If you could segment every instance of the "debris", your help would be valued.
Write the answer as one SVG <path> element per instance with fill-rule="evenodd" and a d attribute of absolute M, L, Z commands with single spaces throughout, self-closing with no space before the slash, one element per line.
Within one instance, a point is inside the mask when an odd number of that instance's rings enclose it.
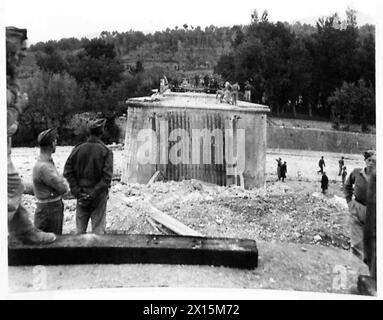
<path fill-rule="evenodd" d="M 321 241 L 322 239 L 323 238 L 319 235 L 315 235 L 313 238 L 315 242 Z"/>

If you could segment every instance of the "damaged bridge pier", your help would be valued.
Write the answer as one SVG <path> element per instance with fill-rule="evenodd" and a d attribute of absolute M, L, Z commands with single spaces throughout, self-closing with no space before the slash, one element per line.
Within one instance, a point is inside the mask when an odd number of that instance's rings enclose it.
<path fill-rule="evenodd" d="M 240 101 L 235 105 L 220 103 L 213 94 L 193 93 L 180 93 L 167 92 L 153 97 L 130 98 L 127 102 L 128 107 L 124 153 L 125 160 L 122 177 L 122 181 L 126 183 L 147 183 L 158 170 L 165 179 L 178 181 L 190 179 L 196 179 L 220 185 L 240 185 L 247 189 L 257 188 L 265 186 L 266 154 L 266 138 L 267 114 L 270 110 L 267 106 Z"/>

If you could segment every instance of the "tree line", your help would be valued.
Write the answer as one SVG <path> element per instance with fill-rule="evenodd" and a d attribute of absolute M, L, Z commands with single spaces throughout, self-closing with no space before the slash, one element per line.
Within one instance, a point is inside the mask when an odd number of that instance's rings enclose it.
<path fill-rule="evenodd" d="M 375 125 L 375 39 L 373 26 L 367 25 L 358 29 L 356 18 L 356 12 L 349 8 L 346 12 L 347 19 L 342 22 L 337 14 L 319 19 L 315 28 L 298 24 L 292 26 L 280 22 L 274 23 L 269 22 L 267 12 L 263 13 L 261 19 L 254 10 L 251 24 L 239 29 L 232 52 L 220 57 L 214 71 L 222 75 L 225 80 L 239 82 L 242 86 L 248 80 L 253 88 L 253 102 L 264 103 L 270 106 L 273 114 L 286 114 L 294 117 L 305 115 L 309 118 L 317 117 L 333 121 L 335 128 L 348 130 L 352 123 L 361 124 L 363 132 L 367 130 L 369 125 Z"/>
<path fill-rule="evenodd" d="M 204 58 L 216 62 L 214 70 L 224 81 L 239 82 L 242 88 L 247 80 L 253 87 L 252 101 L 270 105 L 273 114 L 283 114 L 298 117 L 303 114 L 310 118 L 320 117 L 333 121 L 336 128 L 345 129 L 353 123 L 360 123 L 365 131 L 375 120 L 375 28 L 369 24 L 358 28 L 354 10 L 348 9 L 346 21 L 341 21 L 337 15 L 319 19 L 315 27 L 305 24 L 271 23 L 265 11 L 259 19 L 257 11 L 252 12 L 250 24 L 230 27 L 196 27 L 187 25 L 149 34 L 131 30 L 123 33 L 103 31 L 98 38 L 90 39 L 85 38 L 79 39 L 73 38 L 37 43 L 29 48 L 30 56 L 21 71 L 23 88 L 28 93 L 30 107 L 20 120 L 25 123 L 14 138 L 15 145 L 34 145 L 37 134 L 47 127 L 58 126 L 62 144 L 75 143 L 85 136 L 85 130 L 76 129 L 77 135 L 68 125 L 69 119 L 74 115 L 86 112 L 107 118 L 107 143 L 116 141 L 119 134 L 113 119 L 126 112 L 125 102 L 127 98 L 151 94 L 152 88 L 158 88 L 160 78 L 166 74 L 170 82 L 183 75 L 156 67 L 145 69 L 139 57 L 133 67 L 124 67 L 123 56 L 143 48 L 151 54 L 187 59 L 191 69 L 202 61 L 198 50 L 205 52 Z M 195 54 L 184 54 L 194 48 Z"/>

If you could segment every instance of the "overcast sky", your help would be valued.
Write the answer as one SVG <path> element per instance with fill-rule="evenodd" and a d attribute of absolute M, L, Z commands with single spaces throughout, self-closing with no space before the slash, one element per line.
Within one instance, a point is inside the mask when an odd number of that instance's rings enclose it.
<path fill-rule="evenodd" d="M 99 35 L 102 30 L 123 32 L 131 29 L 146 32 L 160 31 L 177 26 L 181 27 L 185 22 L 189 25 L 205 27 L 212 24 L 218 26 L 231 26 L 235 24 L 249 24 L 251 12 L 256 8 L 260 16 L 263 10 L 268 10 L 270 21 L 301 21 L 306 22 L 313 21 L 321 16 L 327 16 L 337 12 L 341 17 L 345 17 L 345 11 L 348 5 L 360 12 L 359 25 L 367 23 L 377 23 L 377 0 L 317 0 L 313 1 L 305 0 L 223 0 L 219 1 L 215 0 L 156 0 L 110 0 L 106 1 L 96 0 L 0 0 L 4 2 L 2 12 L 4 24 L 27 28 L 30 43 L 52 39 L 56 40 L 69 37 L 94 37 Z"/>

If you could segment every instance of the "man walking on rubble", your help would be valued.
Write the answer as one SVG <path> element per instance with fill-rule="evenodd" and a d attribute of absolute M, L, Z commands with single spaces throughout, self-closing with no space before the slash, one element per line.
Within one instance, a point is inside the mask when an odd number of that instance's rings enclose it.
<path fill-rule="evenodd" d="M 343 167 L 344 167 L 344 158 L 343 155 L 339 161 L 339 171 L 338 176 L 341 176 Z"/>
<path fill-rule="evenodd" d="M 113 170 L 113 152 L 100 140 L 104 132 L 105 119 L 100 119 L 91 123 L 89 128 L 90 136 L 86 142 L 75 146 L 66 162 L 64 170 L 64 176 L 68 181 L 70 186 L 71 192 L 77 199 L 76 217 L 76 226 L 78 234 L 86 233 L 88 223 L 90 218 L 92 225 L 92 232 L 98 234 L 104 234 L 106 225 L 106 208 L 109 189 L 111 185 Z"/>
<path fill-rule="evenodd" d="M 367 191 L 368 187 L 369 175 L 375 170 L 376 162 L 376 154 L 374 150 L 369 150 L 364 152 L 365 168 L 355 168 L 349 175 L 344 186 L 344 193 L 349 208 L 351 228 L 351 249 L 354 254 L 363 260 L 363 252 L 364 248 L 363 243 L 363 232 L 366 220 Z"/>
<path fill-rule="evenodd" d="M 320 168 L 321 169 L 317 171 L 318 175 L 320 172 L 322 175 L 324 170 L 325 164 L 324 158 L 325 157 L 321 156 L 321 159 L 320 159 L 318 164 Z"/>
<path fill-rule="evenodd" d="M 6 58 L 7 92 L 7 182 L 8 204 L 8 229 L 10 236 L 15 238 L 27 244 L 46 244 L 56 241 L 56 236 L 52 233 L 47 233 L 35 228 L 29 218 L 29 213 L 26 208 L 22 205 L 21 200 L 24 189 L 21 179 L 11 159 L 11 138 L 16 132 L 18 128 L 18 117 L 24 112 L 28 105 L 28 99 L 26 95 L 21 95 L 19 85 L 17 79 L 17 68 L 26 54 L 26 50 L 27 30 L 13 27 L 6 27 Z"/>
<path fill-rule="evenodd" d="M 52 128 L 44 131 L 39 134 L 37 140 L 40 150 L 40 154 L 34 167 L 32 172 L 33 178 L 33 186 L 34 194 L 37 199 L 36 209 L 34 219 L 35 226 L 40 229 L 46 232 L 53 232 L 60 235 L 62 234 L 64 204 L 63 206 L 62 195 L 70 191 L 63 176 L 58 173 L 52 158 L 52 154 L 56 151 L 57 135 L 57 130 Z"/>

